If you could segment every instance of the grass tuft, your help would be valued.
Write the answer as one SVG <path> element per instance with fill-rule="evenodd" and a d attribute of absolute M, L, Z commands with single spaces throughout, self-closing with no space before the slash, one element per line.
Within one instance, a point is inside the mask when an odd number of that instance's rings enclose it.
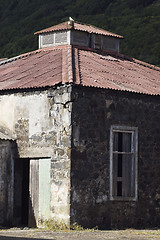
<path fill-rule="evenodd" d="M 82 227 L 82 226 L 77 223 L 76 222 L 69 226 L 62 222 L 59 223 L 51 219 L 50 220 L 44 221 L 42 224 L 46 230 L 53 231 L 94 231 L 98 230 L 98 227 L 96 227 L 89 229 L 88 228 L 86 229 Z"/>

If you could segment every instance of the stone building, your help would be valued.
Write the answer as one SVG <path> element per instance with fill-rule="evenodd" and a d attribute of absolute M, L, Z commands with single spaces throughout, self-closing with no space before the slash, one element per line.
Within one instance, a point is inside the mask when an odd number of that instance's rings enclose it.
<path fill-rule="evenodd" d="M 39 226 L 49 219 L 69 225 L 75 222 L 85 227 L 92 227 L 97 226 L 101 229 L 135 227 L 158 227 L 160 223 L 160 96 L 160 68 L 131 58 L 119 53 L 119 44 L 121 36 L 89 25 L 81 24 L 73 21 L 69 21 L 35 33 L 39 38 L 39 49 L 10 59 L 0 61 L 0 191 L 0 225 L 20 225 Z"/>

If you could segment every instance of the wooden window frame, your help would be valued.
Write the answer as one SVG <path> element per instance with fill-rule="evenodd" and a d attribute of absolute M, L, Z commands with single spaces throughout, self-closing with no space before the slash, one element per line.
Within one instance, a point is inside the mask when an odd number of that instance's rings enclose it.
<path fill-rule="evenodd" d="M 116 125 L 112 125 L 110 129 L 110 200 L 127 201 L 137 201 L 138 196 L 137 192 L 138 188 L 138 184 L 137 180 L 138 174 L 138 129 L 137 127 L 121 126 Z M 116 174 L 114 173 L 113 172 L 113 152 L 114 154 L 113 147 L 113 142 L 114 132 L 127 133 L 131 133 L 132 138 L 131 147 L 131 153 L 133 156 L 132 161 L 134 161 L 134 163 L 135 169 L 133 175 L 134 173 L 134 195 L 133 197 L 121 196 L 114 196 L 113 193 L 113 174 Z M 121 154 L 125 154 L 125 151 L 124 153 L 122 152 Z"/>

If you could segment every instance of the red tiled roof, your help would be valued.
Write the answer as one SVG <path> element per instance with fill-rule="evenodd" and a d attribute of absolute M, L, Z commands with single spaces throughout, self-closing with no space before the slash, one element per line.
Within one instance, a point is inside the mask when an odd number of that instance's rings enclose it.
<path fill-rule="evenodd" d="M 123 38 L 123 37 L 117 34 L 112 33 L 103 29 L 98 28 L 94 26 L 80 23 L 76 22 L 73 23 L 73 25 L 67 24 L 70 22 L 68 21 L 45 29 L 37 32 L 35 34 L 49 33 L 50 32 L 66 30 L 71 29 L 82 31 L 90 33 L 92 33 L 104 35 L 118 38 Z"/>
<path fill-rule="evenodd" d="M 122 55 L 116 56 L 104 54 L 105 55 L 93 52 L 83 51 L 79 51 L 79 62 L 80 68 L 81 84 L 87 86 L 91 86 L 104 88 L 108 88 L 118 90 L 132 91 L 135 92 L 148 94 L 159 95 L 160 93 L 160 68 L 155 67 L 136 60 L 135 59 L 131 60 L 125 58 L 124 59 Z"/>
<path fill-rule="evenodd" d="M 42 87 L 49 86 L 53 86 L 56 84 L 65 81 L 62 78 L 62 71 L 66 73 L 64 79 L 66 76 L 66 81 L 69 82 L 69 77 L 67 77 L 68 72 L 67 65 L 63 63 L 63 56 L 67 58 L 67 54 L 71 52 L 67 50 L 70 48 L 69 46 L 65 48 L 57 48 L 52 50 L 48 49 L 44 50 L 39 50 L 26 54 L 20 55 L 17 59 L 10 62 L 8 59 L 5 63 L 0 66 L 0 90 L 10 89 L 25 88 Z M 63 64 L 63 69 L 61 68 Z"/>
<path fill-rule="evenodd" d="M 128 91 L 153 95 L 160 95 L 160 68 L 154 66 L 134 59 L 128 58 L 120 54 L 115 55 L 105 52 L 97 52 L 90 49 L 87 49 L 69 46 L 58 46 L 60 47 L 55 47 L 38 50 L 30 53 L 24 54 L 15 58 L 0 63 L 0 90 L 2 90 L 32 88 L 52 86 L 61 83 L 71 83 L 85 86 Z"/>

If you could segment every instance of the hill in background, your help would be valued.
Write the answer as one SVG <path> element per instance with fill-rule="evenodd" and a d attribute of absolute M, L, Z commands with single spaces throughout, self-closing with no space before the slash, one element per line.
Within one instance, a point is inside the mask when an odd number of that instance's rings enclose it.
<path fill-rule="evenodd" d="M 90 0 L 44 0 L 0 0 L 0 58 L 5 57 L 11 57 L 33 50 L 37 49 L 37 39 L 34 35 L 34 32 L 42 29 L 62 22 L 68 20 L 69 16 L 80 22 L 94 25 L 124 36 L 125 38 L 121 42 L 120 52 L 132 57 L 160 66 L 160 0 Z"/>

